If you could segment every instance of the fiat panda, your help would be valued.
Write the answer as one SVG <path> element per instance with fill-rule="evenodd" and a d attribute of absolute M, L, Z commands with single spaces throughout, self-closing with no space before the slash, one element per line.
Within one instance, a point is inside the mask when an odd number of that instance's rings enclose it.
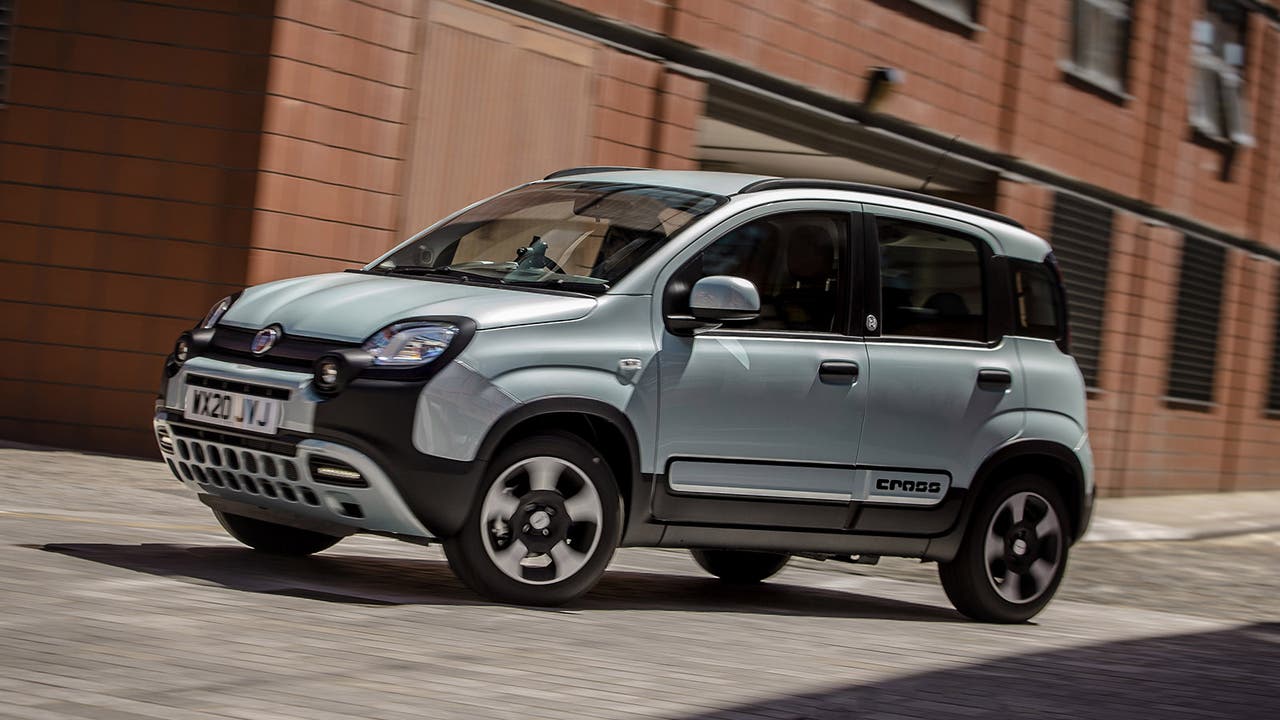
<path fill-rule="evenodd" d="M 1017 622 L 1039 613 L 1062 581 L 1070 547 L 1088 527 L 1094 491 L 1082 376 L 1069 352 L 1064 287 L 1049 244 L 1008 218 L 977 208 L 896 189 L 841 182 L 622 168 L 578 168 L 552 174 L 461 210 L 358 269 L 266 283 L 218 301 L 168 356 L 153 425 L 163 460 L 236 539 L 261 552 L 305 556 L 357 532 L 421 543 L 440 542 L 457 577 L 480 595 L 503 602 L 545 605 L 569 602 L 594 586 L 619 546 L 686 547 L 701 568 L 729 583 L 756 583 L 778 572 L 792 556 L 870 562 L 887 555 L 936 561 L 945 592 L 960 612 L 983 621 Z"/>

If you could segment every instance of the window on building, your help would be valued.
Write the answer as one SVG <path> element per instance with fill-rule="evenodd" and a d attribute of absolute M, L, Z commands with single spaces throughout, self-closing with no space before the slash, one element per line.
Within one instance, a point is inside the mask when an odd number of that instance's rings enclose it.
<path fill-rule="evenodd" d="M 1247 10 L 1235 0 L 1206 0 L 1205 14 L 1193 24 L 1191 58 L 1193 75 L 1189 107 L 1190 123 L 1199 134 L 1216 141 L 1248 146 L 1253 144 L 1244 96 L 1244 70 L 1246 63 Z"/>
<path fill-rule="evenodd" d="M 975 21 L 977 8 L 977 0 L 914 0 L 917 4 L 925 6 L 944 16 L 967 23 Z"/>
<path fill-rule="evenodd" d="M 833 213 L 787 213 L 755 220 L 733 230 L 715 241 L 679 270 L 670 285 L 673 302 L 687 311 L 689 290 L 699 278 L 714 275 L 730 275 L 747 279 L 756 286 L 761 302 L 761 312 L 755 320 L 733 323 L 731 328 L 801 332 L 837 332 L 838 328 L 842 270 L 846 252 L 848 215 Z"/>
<path fill-rule="evenodd" d="M 1275 301 L 1273 308 L 1274 318 L 1273 340 L 1269 390 L 1266 409 L 1273 412 L 1280 412 L 1280 277 L 1277 277 Z"/>
<path fill-rule="evenodd" d="M 1070 68 L 1073 73 L 1116 93 L 1124 93 L 1125 87 L 1129 40 L 1130 0 L 1073 0 Z"/>
<path fill-rule="evenodd" d="M 1111 208 L 1063 192 L 1055 195 L 1050 240 L 1064 277 L 1071 334 L 1072 352 L 1089 387 L 1098 387 L 1102 326 L 1105 308 L 1114 212 Z"/>
<path fill-rule="evenodd" d="M 979 341 L 986 340 L 985 299 L 981 256 L 977 240 L 951 230 L 894 218 L 880 217 L 876 221 L 880 255 L 882 310 L 882 335 L 956 339 Z"/>
<path fill-rule="evenodd" d="M 0 0 L 0 107 L 8 101 L 8 91 L 12 41 L 13 13 L 13 0 Z"/>
<path fill-rule="evenodd" d="M 1176 306 L 1172 357 L 1167 394 L 1171 399 L 1204 403 L 1213 402 L 1226 250 L 1224 246 L 1187 235 L 1184 239 Z"/>

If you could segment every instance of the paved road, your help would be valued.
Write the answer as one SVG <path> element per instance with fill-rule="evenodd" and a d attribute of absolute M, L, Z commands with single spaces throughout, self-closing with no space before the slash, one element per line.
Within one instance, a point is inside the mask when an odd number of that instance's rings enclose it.
<path fill-rule="evenodd" d="M 1072 548 L 1067 576 L 1057 595 L 1058 599 L 1114 606 L 1140 608 L 1220 619 L 1259 622 L 1280 622 L 1280 533 L 1273 532 L 1197 541 L 1084 543 Z M 924 583 L 937 583 L 936 565 L 886 557 L 879 565 L 870 568 L 824 563 L 831 570 Z"/>
<path fill-rule="evenodd" d="M 571 607 L 547 611 L 481 603 L 451 577 L 438 551 L 359 536 L 309 560 L 262 559 L 225 538 L 207 513 L 154 463 L 0 448 L 0 718 L 306 718 L 651 718 L 1280 717 L 1280 644 L 1274 535 L 1191 543 L 1089 545 L 1079 550 L 1061 600 L 1028 626 L 1000 627 L 967 623 L 949 608 L 928 567 L 899 561 L 868 568 L 801 561 L 758 590 L 733 590 L 706 579 L 682 552 L 624 549 L 597 590 Z M 1116 587 L 1133 587 L 1131 603 Z"/>

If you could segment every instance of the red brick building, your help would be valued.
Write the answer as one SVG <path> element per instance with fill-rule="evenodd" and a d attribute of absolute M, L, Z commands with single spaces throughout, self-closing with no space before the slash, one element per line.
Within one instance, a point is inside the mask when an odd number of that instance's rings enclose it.
<path fill-rule="evenodd" d="M 176 335 L 218 298 L 249 283 L 358 265 L 440 215 L 486 194 L 565 166 L 599 164 L 723 169 L 868 181 L 936 192 L 1010 214 L 1052 240 L 1071 284 L 1074 345 L 1091 387 L 1091 427 L 1103 492 L 1113 494 L 1280 487 L 1280 317 L 1280 201 L 1280 12 L 1269 2 L 1244 0 L 330 0 L 0 0 L 0 354 L 0 437 L 114 452 L 152 454 L 148 422 L 162 358 Z"/>

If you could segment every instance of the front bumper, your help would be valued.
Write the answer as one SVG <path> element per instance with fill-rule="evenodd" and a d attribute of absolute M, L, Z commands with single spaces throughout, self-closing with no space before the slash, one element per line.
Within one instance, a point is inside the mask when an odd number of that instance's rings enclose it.
<path fill-rule="evenodd" d="M 330 523 L 358 530 L 418 538 L 443 538 L 458 532 L 477 496 L 483 461 L 455 461 L 424 454 L 414 447 L 412 436 L 417 403 L 425 382 L 357 379 L 336 396 L 324 396 L 312 391 L 310 374 L 196 357 L 166 381 L 163 399 L 157 403 L 154 425 L 162 456 L 174 474 L 185 486 L 201 494 L 249 504 L 285 517 L 299 518 L 299 524 Z M 184 412 L 186 378 L 192 374 L 224 381 L 270 386 L 288 391 L 278 435 L 265 435 L 222 428 L 186 419 Z M 352 469 L 361 477 L 357 483 L 318 476 L 314 468 L 327 463 Z"/>
<path fill-rule="evenodd" d="M 294 443 L 261 440 L 180 421 L 164 410 L 157 412 L 153 425 L 160 442 L 163 458 L 177 479 L 198 493 L 212 495 L 317 522 L 332 523 L 361 530 L 427 538 L 434 537 L 404 501 L 386 471 L 364 453 L 336 442 L 311 437 Z M 329 465 L 354 469 L 360 476 L 359 485 L 348 480 L 338 485 L 316 474 L 314 468 Z"/>

